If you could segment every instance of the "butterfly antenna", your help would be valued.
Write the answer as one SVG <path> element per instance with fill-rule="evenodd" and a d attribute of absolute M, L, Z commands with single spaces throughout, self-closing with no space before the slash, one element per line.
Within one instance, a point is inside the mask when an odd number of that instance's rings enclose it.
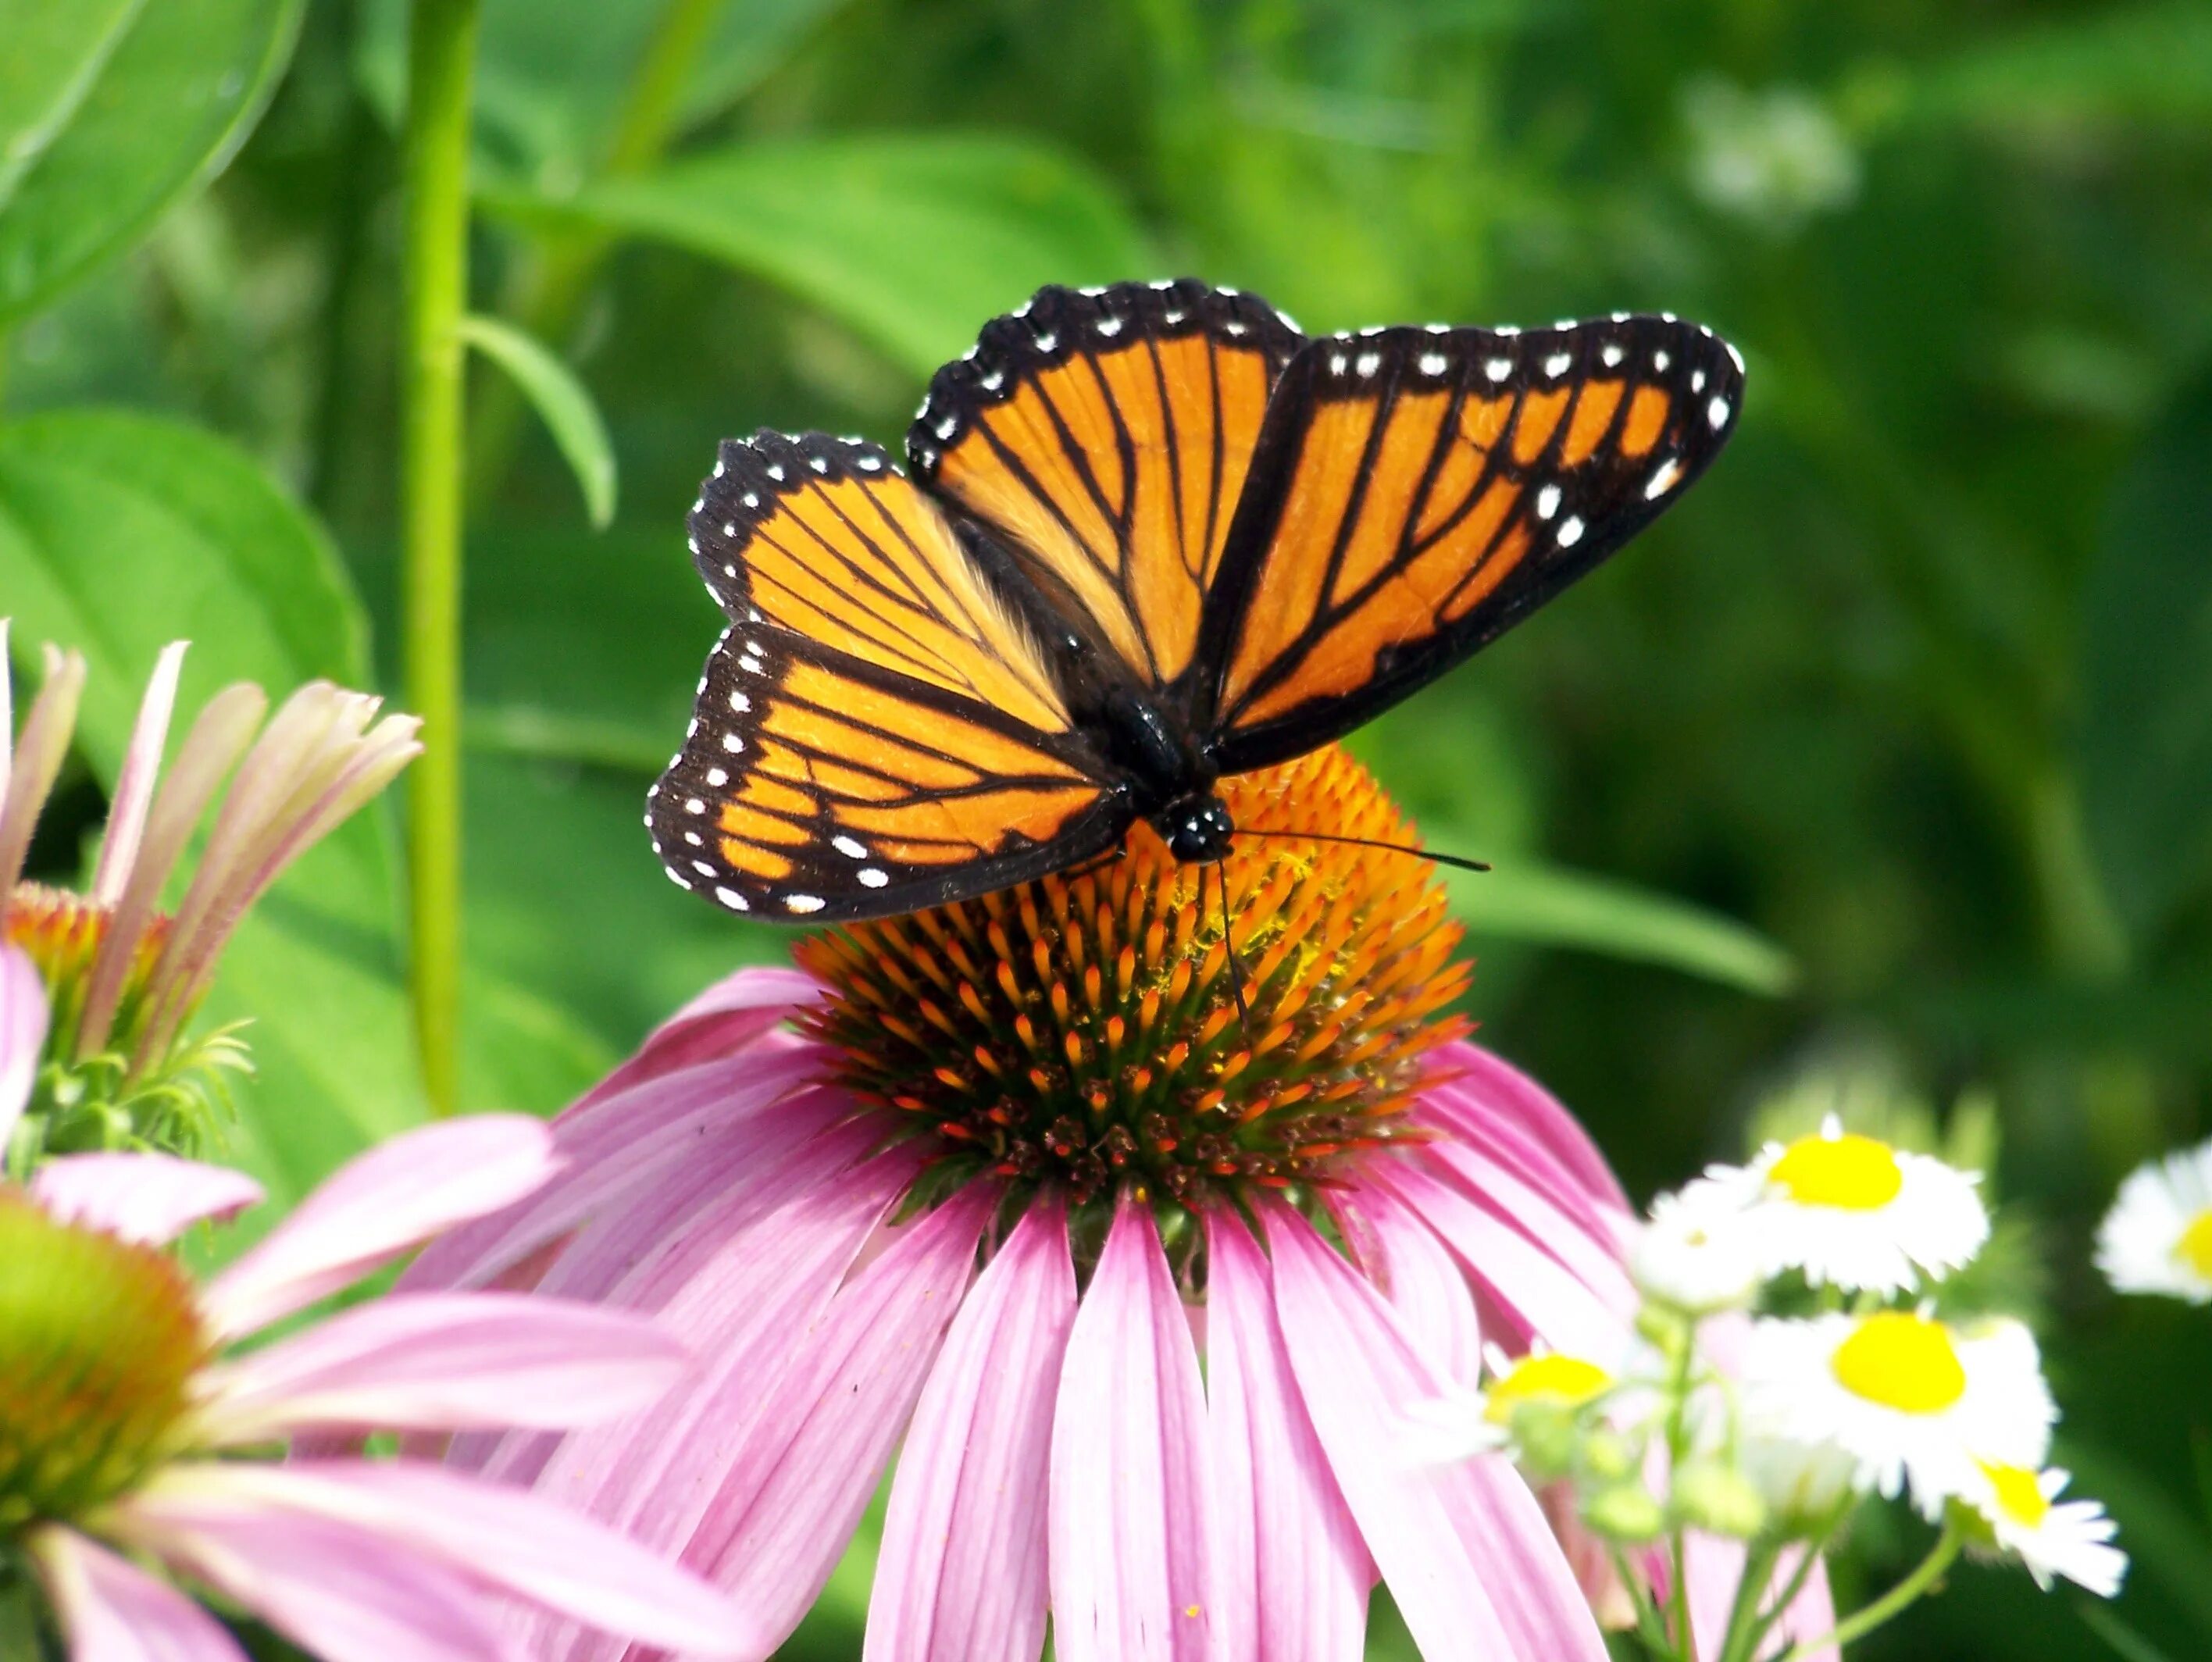
<path fill-rule="evenodd" d="M 1243 970 L 1231 935 L 1231 919 L 1228 900 L 1225 874 L 1218 863 L 1212 866 L 1220 901 L 1220 913 L 1224 933 L 1223 943 L 1231 974 L 1232 989 L 1239 1013 L 1240 1022 L 1249 1033 L 1250 1011 L 1245 991 Z M 1202 907 L 1203 873 L 1206 868 L 1201 868 L 1200 886 L 1201 889 L 1200 902 Z"/>
<path fill-rule="evenodd" d="M 1316 832 L 1257 829 L 1241 825 L 1237 828 L 1237 835 L 1287 838 L 1345 844 L 1406 854 L 1460 870 L 1480 873 L 1493 870 L 1489 863 L 1413 846 L 1346 835 Z"/>

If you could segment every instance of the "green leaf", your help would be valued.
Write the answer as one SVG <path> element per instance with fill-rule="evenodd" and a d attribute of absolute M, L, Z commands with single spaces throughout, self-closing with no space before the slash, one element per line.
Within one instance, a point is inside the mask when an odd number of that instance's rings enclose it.
<path fill-rule="evenodd" d="M 529 399 L 545 422 L 580 486 L 592 526 L 603 530 L 611 523 L 617 506 L 617 468 L 609 432 L 592 394 L 565 361 L 526 332 L 493 318 L 471 313 L 462 320 L 463 338 L 503 368 Z"/>
<path fill-rule="evenodd" d="M 1796 967 L 1781 948 L 1747 927 L 1701 908 L 1607 878 L 1516 860 L 1487 874 L 1444 871 L 1455 911 L 1472 935 L 1583 949 L 1613 957 L 1665 966 L 1754 993 L 1778 997 L 1796 985 Z"/>
<path fill-rule="evenodd" d="M 313 676 L 367 684 L 366 622 L 337 556 L 321 530 L 245 455 L 222 440 L 167 421 L 112 412 L 43 415 L 0 428 L 0 591 L 16 622 L 12 645 L 27 658 L 43 639 L 82 649 L 89 664 L 78 743 L 96 773 L 112 783 L 152 659 L 168 640 L 190 639 L 178 728 L 219 685 L 250 679 L 279 699 Z M 247 1019 L 258 1076 L 241 1089 L 238 1159 L 271 1189 L 264 1221 L 352 1152 L 422 1118 L 424 1109 L 398 976 L 395 858 L 384 808 L 376 804 L 308 853 L 248 919 L 228 951 L 204 1021 Z"/>
<path fill-rule="evenodd" d="M 2201 377 L 2164 420 L 2115 494 L 2106 534 L 2087 583 L 2078 664 L 2082 708 L 2076 757 L 2091 846 L 2121 914 L 2141 937 L 2212 879 L 2212 560 L 2206 559 L 2206 527 L 2212 525 L 2212 376 Z"/>
<path fill-rule="evenodd" d="M 1099 283 L 1154 272 L 1158 263 L 1125 211 L 1091 172 L 1049 148 L 994 138 L 906 135 L 886 138 L 789 141 L 706 154 L 633 178 L 606 180 L 566 198 L 508 191 L 488 194 L 487 207 L 525 219 L 578 221 L 611 234 L 662 240 L 765 279 L 837 317 L 915 373 L 927 374 L 973 342 L 979 320 L 1013 305 L 1045 282 Z"/>
<path fill-rule="evenodd" d="M 1954 56 L 1902 71 L 1883 67 L 1863 71 L 1845 85 L 1844 105 L 1857 107 L 1869 128 L 1897 122 L 1965 123 L 1996 130 L 2033 131 L 2065 125 L 2173 123 L 2195 131 L 2212 109 L 2212 12 L 2193 0 L 2152 0 L 2152 3 L 2089 9 L 2073 15 L 1994 34 Z"/>
<path fill-rule="evenodd" d="M 218 170 L 252 128 L 291 52 L 305 0 L 0 0 L 0 325 L 27 313 L 88 269 L 125 247 L 164 209 Z"/>

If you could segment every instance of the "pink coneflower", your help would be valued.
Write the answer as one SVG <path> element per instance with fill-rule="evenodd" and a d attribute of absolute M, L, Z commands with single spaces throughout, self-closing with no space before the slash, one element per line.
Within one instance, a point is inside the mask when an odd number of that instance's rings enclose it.
<path fill-rule="evenodd" d="M 158 1154 L 96 1153 L 51 1160 L 23 1187 L 0 1182 L 0 1566 L 31 1565 L 74 1662 L 244 1662 L 245 1653 L 198 1596 L 254 1614 L 330 1662 L 507 1662 L 516 1653 L 502 1628 L 512 1600 L 696 1655 L 757 1654 L 748 1620 L 732 1603 L 617 1534 L 539 1497 L 416 1460 L 251 1459 L 301 1434 L 588 1426 L 638 1409 L 660 1395 L 684 1367 L 678 1344 L 635 1315 L 500 1292 L 391 1295 L 234 1357 L 232 1344 L 340 1289 L 435 1233 L 526 1196 L 559 1166 L 549 1133 L 535 1120 L 501 1116 L 455 1122 L 396 1139 L 342 1169 L 246 1255 L 199 1289 L 164 1246 L 193 1222 L 229 1215 L 260 1198 L 240 1174 Z M 0 943 L 0 1142 L 20 1116 L 46 1022 L 46 996 L 26 955 Z"/>
<path fill-rule="evenodd" d="M 464 1439 L 453 1459 L 577 1505 L 675 1555 L 761 1616 L 764 1656 L 819 1592 L 902 1440 L 867 1625 L 870 1662 L 1035 1662 L 1050 1628 L 1061 1661 L 1356 1659 L 1378 1575 L 1428 1658 L 1602 1659 L 1598 1624 L 1535 1495 L 1495 1455 L 1424 1471 L 1401 1453 L 1407 1410 L 1476 1374 L 1481 1337 L 1516 1350 L 1537 1339 L 1585 1355 L 1620 1345 L 1636 1301 L 1618 1257 L 1627 1208 L 1603 1162 L 1564 1110 L 1442 1014 L 1467 982 L 1441 893 L 1418 858 L 1322 840 L 1249 840 L 1223 866 L 1236 955 L 1196 902 L 1197 880 L 1141 828 L 1113 866 L 807 942 L 801 974 L 747 971 L 710 990 L 555 1125 L 569 1169 L 529 1201 L 432 1245 L 410 1275 L 416 1286 L 516 1282 L 657 1313 L 708 1363 L 653 1413 L 580 1437 Z M 1403 842 L 1412 831 L 1360 767 L 1334 750 L 1224 784 L 1237 822 Z M 535 1631 L 547 1662 L 598 1662 L 624 1647 L 549 1621 Z"/>
<path fill-rule="evenodd" d="M 207 1142 L 222 1071 L 241 1065 L 244 1047 L 234 1033 L 194 1034 L 191 1022 L 210 986 L 220 954 L 246 912 L 295 858 L 381 791 L 418 751 L 416 718 L 380 714 L 380 700 L 319 681 L 300 688 L 270 715 L 267 695 L 247 682 L 223 688 L 198 712 L 165 775 L 161 768 L 185 646 L 176 642 L 159 654 L 124 755 L 92 877 L 82 893 L 22 880 L 23 864 L 46 801 L 71 745 L 87 668 L 81 654 L 46 647 L 44 681 L 14 737 L 6 658 L 7 621 L 0 618 L 0 939 L 19 945 L 35 962 L 52 995 L 52 1014 L 35 1089 L 0 1156 L 18 1176 L 46 1154 L 137 1147 L 193 1153 Z M 173 915 L 159 906 L 203 820 L 209 821 L 204 844 Z"/>

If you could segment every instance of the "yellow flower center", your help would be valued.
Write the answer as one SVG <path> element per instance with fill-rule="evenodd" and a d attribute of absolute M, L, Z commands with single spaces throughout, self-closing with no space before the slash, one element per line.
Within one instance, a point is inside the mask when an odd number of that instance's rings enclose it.
<path fill-rule="evenodd" d="M 2212 1207 L 2209 1207 L 2196 1216 L 2183 1232 L 2172 1250 L 2175 1259 L 2203 1278 L 2212 1281 Z"/>
<path fill-rule="evenodd" d="M 72 1519 L 133 1487 L 167 1452 L 188 1406 L 190 1380 L 210 1350 L 187 1281 L 168 1253 L 53 1220 L 17 1190 L 0 1186 L 0 1542 L 40 1519 Z"/>
<path fill-rule="evenodd" d="M 1884 1312 L 1866 1317 L 1837 1350 L 1832 1360 L 1832 1373 L 1844 1388 L 1862 1398 L 1908 1414 L 1936 1414 L 1953 1406 L 1964 1396 L 1966 1373 L 1945 1325 L 1906 1312 Z"/>
<path fill-rule="evenodd" d="M 1528 1403 L 1540 1402 L 1571 1409 L 1589 1403 L 1612 1386 L 1612 1376 L 1604 1369 L 1578 1357 L 1557 1353 L 1525 1357 L 1490 1386 L 1484 1416 L 1496 1424 L 1508 1423 L 1517 1408 Z"/>
<path fill-rule="evenodd" d="M 1231 855 L 1215 867 L 1179 864 L 1147 825 L 1135 826 L 1119 858 L 966 901 L 809 938 L 797 956 L 831 992 L 807 1025 L 841 1053 L 842 1078 L 933 1142 L 940 1182 L 989 1175 L 1022 1187 L 1054 1185 L 1081 1204 L 1134 1184 L 1165 1202 L 1191 1204 L 1250 1183 L 1276 1189 L 1327 1179 L 1365 1150 L 1407 1135 L 1402 1119 L 1430 1048 L 1464 1030 L 1443 1011 L 1468 982 L 1441 887 L 1418 856 L 1267 833 L 1309 832 L 1403 844 L 1416 834 L 1360 765 L 1332 746 L 1280 767 L 1222 780 L 1222 795 L 1241 830 Z"/>
<path fill-rule="evenodd" d="M 1797 1204 L 1857 1210 L 1875 1210 L 1893 1200 L 1902 1188 L 1903 1174 L 1894 1152 L 1881 1141 L 1855 1133 L 1835 1137 L 1808 1136 L 1791 1143 L 1769 1171 L 1769 1180 L 1781 1186 Z"/>
<path fill-rule="evenodd" d="M 1984 1462 L 1981 1467 L 1992 1486 L 1996 1506 L 2004 1518 L 2031 1530 L 2039 1526 L 2051 1507 L 2039 1481 L 2039 1473 L 2029 1468 Z"/>

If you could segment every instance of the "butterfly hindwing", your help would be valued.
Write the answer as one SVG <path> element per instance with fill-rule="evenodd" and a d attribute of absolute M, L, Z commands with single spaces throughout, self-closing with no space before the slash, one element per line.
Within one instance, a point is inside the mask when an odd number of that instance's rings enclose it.
<path fill-rule="evenodd" d="M 1671 502 L 1716 455 L 1733 428 L 1741 397 L 1741 362 L 1711 331 L 1667 318 L 1628 317 L 1522 332 L 1402 327 L 1315 340 L 1301 351 L 1279 386 L 1209 608 L 1200 654 L 1212 682 L 1200 702 L 1223 771 L 1239 771 L 1285 759 L 1348 731 L 1491 640 L 1611 553 Z"/>
<path fill-rule="evenodd" d="M 1115 656 L 1139 685 L 1164 688 L 1190 670 L 1206 601 L 1275 381 L 1304 338 L 1279 314 L 1255 298 L 1186 279 L 1079 291 L 1048 287 L 1019 311 L 987 325 L 973 353 L 939 372 L 908 439 L 917 478 L 960 510 L 988 525 L 1061 616 Z"/>
<path fill-rule="evenodd" d="M 1077 862 L 1112 845 L 1130 818 L 1064 702 L 1042 646 L 961 550 L 952 523 L 876 446 L 854 441 L 768 434 L 727 445 L 690 518 L 695 561 L 731 623 L 708 659 L 686 744 L 652 792 L 647 817 L 662 863 L 677 881 L 742 913 L 833 919 L 890 914 L 981 893 Z"/>

